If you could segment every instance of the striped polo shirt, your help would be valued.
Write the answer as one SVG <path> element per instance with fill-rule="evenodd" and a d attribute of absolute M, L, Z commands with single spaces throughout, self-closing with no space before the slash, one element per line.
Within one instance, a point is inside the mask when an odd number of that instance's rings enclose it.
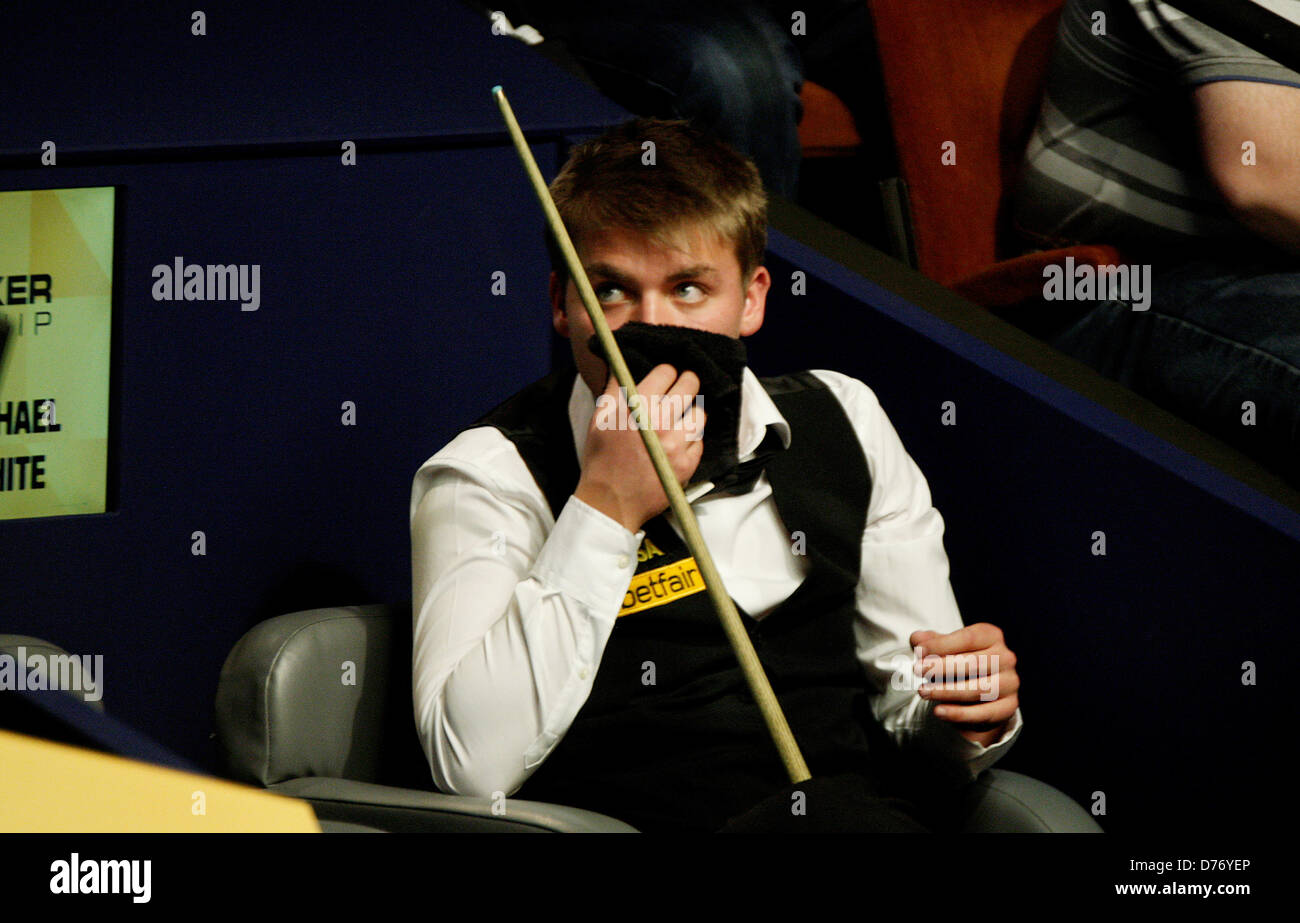
<path fill-rule="evenodd" d="M 1192 89 L 1200 84 L 1225 80 L 1258 81 L 1300 87 L 1300 75 L 1158 0 L 1066 0 L 1041 113 L 1025 156 L 1025 167 L 1013 193 L 1012 222 L 1033 246 L 1048 248 L 1083 243 L 1113 244 L 1125 253 L 1152 255 L 1182 251 L 1199 241 L 1246 242 L 1252 235 L 1230 216 L 1201 159 Z M 1256 0 L 1273 12 L 1300 23 L 1300 0 Z"/>

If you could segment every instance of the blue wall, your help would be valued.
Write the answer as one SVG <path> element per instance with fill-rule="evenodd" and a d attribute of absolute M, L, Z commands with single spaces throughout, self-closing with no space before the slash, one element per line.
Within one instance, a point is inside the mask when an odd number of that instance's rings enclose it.
<path fill-rule="evenodd" d="M 0 30 L 25 37 L 0 57 L 0 189 L 114 184 L 119 187 L 113 511 L 99 516 L 0 523 L 0 630 L 44 636 L 75 652 L 105 654 L 107 709 L 198 763 L 215 768 L 211 709 L 220 664 L 238 636 L 262 618 L 300 608 L 409 598 L 408 490 L 414 468 L 457 430 L 551 365 L 541 220 L 487 90 L 504 84 L 546 170 L 557 166 L 566 139 L 620 118 L 619 112 L 518 42 L 491 35 L 486 22 L 452 1 L 336 10 L 326 4 L 206 5 L 208 36 L 189 35 L 189 11 L 159 2 L 81 13 L 10 4 L 0 11 Z M 750 344 L 755 367 L 765 374 L 806 366 L 837 368 L 871 383 L 923 471 L 946 521 L 954 587 L 967 620 L 999 623 L 1022 660 L 1026 733 L 1004 765 L 1044 777 L 1084 803 L 1106 791 L 1110 830 L 1224 826 L 1264 816 L 1277 792 L 1272 745 L 1284 732 L 1278 655 L 1294 646 L 1300 582 L 1300 517 L 786 235 L 771 244 L 775 286 L 767 326 Z M 263 302 L 255 313 L 229 303 L 154 302 L 151 268 L 180 256 L 194 262 L 260 264 Z M 785 282 L 796 267 L 809 274 L 809 294 L 792 297 Z M 59 144 L 59 167 L 36 165 L 45 139 Z M 358 165 L 340 165 L 339 142 L 358 141 Z M 1241 685 L 1241 661 L 1258 663 L 1260 686 Z M 957 402 L 959 426 L 940 426 L 940 404 Z M 489 295 L 492 272 L 507 273 L 507 296 Z M 1107 532 L 1108 555 L 1089 553 L 1094 530 Z M 191 555 L 192 531 L 206 532 L 207 556 Z M 357 426 L 341 425 L 342 401 L 355 402 Z M 50 68 L 57 55 L 75 55 L 76 66 Z"/>
<path fill-rule="evenodd" d="M 1300 512 L 1252 489 L 1114 413 L 783 234 L 771 240 L 774 283 L 764 328 L 748 342 L 751 365 L 763 375 L 816 365 L 845 371 L 869 382 L 931 487 L 934 503 L 944 516 L 952 584 L 965 621 L 998 624 L 1020 662 L 1026 731 L 1001 766 L 1045 779 L 1088 807 L 1105 792 L 1107 815 L 1097 818 L 1111 831 L 1250 829 L 1274 813 L 1285 782 L 1275 749 L 1289 710 L 1278 698 L 1287 667 L 1280 654 L 1296 645 L 1300 592 Z M 930 303 L 956 300 L 925 280 L 910 280 Z M 790 295 L 791 272 L 808 273 L 807 294 Z M 1242 685 L 1243 662 L 1255 663 L 1258 685 Z M 1106 534 L 1106 556 L 1093 555 L 1093 532 Z M 945 401 L 956 404 L 956 426 L 942 425 Z"/>
<path fill-rule="evenodd" d="M 0 117 L 0 189 L 116 185 L 119 189 L 115 265 L 117 352 L 109 514 L 0 523 L 0 631 L 43 636 L 76 653 L 101 653 L 105 659 L 104 700 L 109 711 L 201 764 L 216 768 L 211 709 L 220 665 L 240 634 L 265 617 L 312 606 L 410 598 L 408 491 L 416 467 L 462 427 L 550 367 L 551 339 L 541 218 L 489 90 L 503 83 L 545 170 L 557 168 L 564 134 L 619 120 L 623 114 L 513 39 L 491 35 L 488 23 L 454 3 L 423 3 L 346 14 L 320 4 L 274 4 L 235 11 L 208 4 L 208 36 L 190 36 L 188 13 L 171 4 L 146 4 L 83 15 L 6 6 L 0 28 L 33 37 L 4 55 Z M 261 308 L 246 313 L 234 302 L 154 301 L 152 267 L 180 256 L 191 262 L 260 265 Z M 77 49 L 79 65 L 55 70 L 42 62 L 54 48 Z M 58 166 L 38 167 L 41 140 L 58 143 Z M 343 139 L 358 143 L 357 165 L 340 163 Z M 491 295 L 492 273 L 506 272 L 506 295 Z M 193 531 L 205 532 L 206 556 L 191 554 Z M 356 404 L 356 426 L 342 425 L 344 400 Z"/>

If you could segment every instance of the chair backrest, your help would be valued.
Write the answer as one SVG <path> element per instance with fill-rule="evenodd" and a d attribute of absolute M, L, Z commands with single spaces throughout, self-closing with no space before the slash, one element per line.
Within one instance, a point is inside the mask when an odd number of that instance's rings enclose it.
<path fill-rule="evenodd" d="M 1015 180 L 1040 105 L 1063 0 L 867 0 L 874 20 L 886 97 L 892 121 L 899 165 L 907 186 L 919 270 L 944 285 L 983 270 L 1005 254 L 998 244 L 1007 230 L 1001 211 L 1004 194 Z"/>
<path fill-rule="evenodd" d="M 431 790 L 434 786 L 415 731 L 411 690 L 410 606 L 369 605 L 316 609 L 276 617 L 256 625 L 234 646 L 221 671 L 216 698 L 217 737 L 229 770 L 236 779 L 264 786 L 299 777 L 328 777 Z"/>

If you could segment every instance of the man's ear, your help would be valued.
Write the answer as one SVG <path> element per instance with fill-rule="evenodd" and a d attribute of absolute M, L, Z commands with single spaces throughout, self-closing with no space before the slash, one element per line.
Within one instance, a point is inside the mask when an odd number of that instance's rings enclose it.
<path fill-rule="evenodd" d="M 569 328 L 565 303 L 565 298 L 567 283 L 561 284 L 557 272 L 551 271 L 549 278 L 548 289 L 552 310 L 552 320 L 555 331 L 561 336 L 567 339 L 569 335 Z"/>
<path fill-rule="evenodd" d="M 771 275 L 765 267 L 759 266 L 754 272 L 746 288 L 739 333 L 743 337 L 756 333 L 762 326 L 765 316 L 766 297 L 771 285 Z"/>

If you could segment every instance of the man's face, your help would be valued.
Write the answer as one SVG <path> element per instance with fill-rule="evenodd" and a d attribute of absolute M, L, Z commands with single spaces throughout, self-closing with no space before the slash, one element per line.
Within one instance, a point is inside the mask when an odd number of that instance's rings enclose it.
<path fill-rule="evenodd" d="M 755 334 L 763 322 L 766 295 L 771 283 L 769 271 L 759 266 L 748 280 L 743 280 L 734 247 L 695 224 L 675 235 L 672 246 L 664 246 L 639 233 L 616 228 L 590 235 L 576 248 L 612 331 L 629 321 L 696 328 L 733 337 Z M 607 379 L 606 362 L 591 353 L 588 344 L 595 331 L 571 278 L 562 293 L 554 272 L 549 283 L 555 331 L 569 339 L 577 369 L 595 395 L 603 392 Z"/>

